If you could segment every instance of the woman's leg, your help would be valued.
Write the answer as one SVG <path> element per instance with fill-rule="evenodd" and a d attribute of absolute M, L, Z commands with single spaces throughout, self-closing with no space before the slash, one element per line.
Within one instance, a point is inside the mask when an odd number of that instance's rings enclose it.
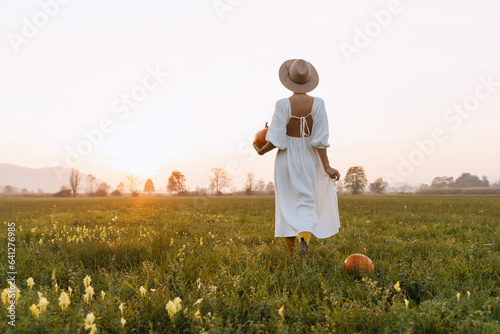
<path fill-rule="evenodd" d="M 292 254 L 296 251 L 295 250 L 296 237 L 284 237 L 285 242 L 286 246 L 287 249 L 290 254 Z"/>

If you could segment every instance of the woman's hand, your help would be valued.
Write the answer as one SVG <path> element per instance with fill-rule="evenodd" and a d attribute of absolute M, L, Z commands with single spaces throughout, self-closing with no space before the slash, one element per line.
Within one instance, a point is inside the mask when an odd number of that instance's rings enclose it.
<path fill-rule="evenodd" d="M 325 170 L 329 177 L 335 180 L 339 180 L 340 179 L 340 175 L 339 171 L 331 167 L 326 167 Z"/>
<path fill-rule="evenodd" d="M 255 150 L 256 150 L 259 155 L 262 155 L 266 153 L 263 149 L 264 148 L 261 148 L 257 147 L 254 143 L 253 146 Z"/>
<path fill-rule="evenodd" d="M 254 143 L 253 146 L 255 150 L 256 150 L 259 155 L 263 155 L 268 152 L 274 149 L 276 147 L 270 142 L 266 142 L 266 144 L 261 148 L 257 147 Z"/>

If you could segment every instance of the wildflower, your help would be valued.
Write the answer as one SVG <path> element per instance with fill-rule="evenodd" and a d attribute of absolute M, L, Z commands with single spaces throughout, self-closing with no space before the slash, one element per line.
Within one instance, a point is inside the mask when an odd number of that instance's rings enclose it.
<path fill-rule="evenodd" d="M 172 321 L 176 313 L 182 310 L 181 299 L 178 297 L 176 297 L 173 302 L 171 299 L 168 303 L 167 302 L 166 309 Z"/>
<path fill-rule="evenodd" d="M 121 323 L 122 328 L 124 328 L 126 321 L 123 317 L 122 317 L 120 321 Z"/>
<path fill-rule="evenodd" d="M 90 284 L 91 280 L 90 276 L 87 275 L 84 279 L 83 282 L 85 287 L 87 288 Z"/>
<path fill-rule="evenodd" d="M 94 291 L 93 287 L 89 285 L 85 290 L 84 300 L 88 303 L 92 298 L 94 294 Z"/>
<path fill-rule="evenodd" d="M 59 287 L 57 283 L 56 282 L 54 287 L 56 294 L 58 291 L 58 289 Z"/>
<path fill-rule="evenodd" d="M 73 289 L 70 287 L 68 287 L 69 294 L 71 297 Z"/>
<path fill-rule="evenodd" d="M 40 310 L 40 312 L 41 312 L 45 311 L 46 307 L 49 303 L 47 299 L 44 297 L 40 297 L 38 305 L 37 305 Z"/>
<path fill-rule="evenodd" d="M 467 297 L 470 298 L 471 293 L 468 291 L 467 292 Z"/>
<path fill-rule="evenodd" d="M 460 293 L 458 293 L 456 294 L 457 300 L 458 302 L 460 299 Z"/>
<path fill-rule="evenodd" d="M 51 275 L 51 280 L 55 281 L 56 279 L 56 274 L 55 276 L 56 270 L 57 269 L 53 269 L 52 276 Z"/>
<path fill-rule="evenodd" d="M 144 297 L 146 294 L 147 291 L 142 285 L 139 289 L 140 292 L 142 297 Z"/>
<path fill-rule="evenodd" d="M 120 311 L 122 316 L 123 316 L 124 304 L 122 303 L 120 303 L 119 307 L 118 307 Z"/>
<path fill-rule="evenodd" d="M 1 296 L 2 300 L 3 305 L 4 304 L 6 304 L 10 303 L 9 296 L 8 298 L 9 293 L 9 289 L 4 289 L 2 292 Z"/>
<path fill-rule="evenodd" d="M 284 305 L 278 310 L 278 312 L 282 320 L 283 322 L 284 320 L 284 314 L 285 310 Z"/>
<path fill-rule="evenodd" d="M 66 311 L 65 310 L 70 303 L 70 299 L 67 293 L 63 291 L 62 290 L 60 297 L 58 298 L 59 302 L 59 306 L 61 307 L 62 311 Z"/>
<path fill-rule="evenodd" d="M 151 287 L 150 291 L 155 292 L 156 290 L 157 289 L 152 289 Z"/>
<path fill-rule="evenodd" d="M 194 305 L 198 305 L 202 303 L 201 302 L 203 301 L 203 298 L 201 298 L 197 300 L 194 304 Z"/>
<path fill-rule="evenodd" d="M 195 312 L 194 317 L 196 320 L 201 320 L 201 314 L 199 309 Z"/>
<path fill-rule="evenodd" d="M 33 317 L 38 318 L 39 316 L 40 311 L 35 304 L 32 304 L 30 307 L 31 312 Z"/>
<path fill-rule="evenodd" d="M 406 308 L 407 310 L 409 302 L 406 298 L 405 298 L 404 300 Z"/>
<path fill-rule="evenodd" d="M 84 325 L 86 330 L 91 329 L 94 324 L 95 317 L 93 313 L 88 313 L 84 321 Z"/>
<path fill-rule="evenodd" d="M 394 286 L 394 289 L 398 292 L 400 292 L 401 291 L 400 286 L 399 280 Z"/>
<path fill-rule="evenodd" d="M 31 291 L 34 284 L 35 284 L 33 278 L 31 277 L 30 276 L 27 280 L 27 284 L 30 289 L 30 291 Z"/>
<path fill-rule="evenodd" d="M 101 296 L 104 301 L 104 298 L 106 294 L 104 291 L 101 291 Z"/>

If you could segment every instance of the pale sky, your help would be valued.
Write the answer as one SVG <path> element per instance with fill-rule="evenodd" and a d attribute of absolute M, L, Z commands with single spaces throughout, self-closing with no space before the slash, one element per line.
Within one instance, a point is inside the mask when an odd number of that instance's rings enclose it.
<path fill-rule="evenodd" d="M 278 70 L 282 62 L 291 58 L 302 58 L 311 62 L 319 72 L 320 84 L 310 95 L 324 98 L 330 123 L 330 161 L 344 176 L 350 166 L 363 165 L 370 182 L 379 177 L 396 176 L 406 183 L 430 183 L 435 176 L 458 176 L 463 172 L 487 176 L 493 183 L 500 178 L 500 2 L 492 0 L 456 1 L 314 1 L 214 0 L 85 1 L 69 0 L 0 1 L 0 162 L 37 168 L 58 165 L 67 165 L 116 185 L 127 171 L 153 180 L 157 188 L 165 188 L 169 174 L 176 168 L 185 174 L 190 187 L 206 186 L 211 167 L 220 167 L 229 170 L 237 189 L 242 188 L 247 173 L 252 172 L 267 182 L 273 179 L 275 150 L 261 158 L 251 147 L 253 136 L 272 117 L 275 101 L 291 94 L 279 83 Z M 68 159 L 68 151 L 79 149 L 86 154 L 79 161 Z M 100 125 L 107 133 L 97 134 Z M 91 143 L 84 133 L 93 134 Z"/>

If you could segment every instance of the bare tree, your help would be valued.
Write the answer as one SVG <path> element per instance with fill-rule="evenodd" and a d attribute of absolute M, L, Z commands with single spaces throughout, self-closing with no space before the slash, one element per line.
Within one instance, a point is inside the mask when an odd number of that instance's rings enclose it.
<path fill-rule="evenodd" d="M 245 191 L 247 195 L 251 195 L 253 193 L 255 182 L 255 177 L 254 173 L 250 172 L 247 174 L 247 178 L 245 184 Z"/>
<path fill-rule="evenodd" d="M 90 196 L 94 196 L 94 191 L 96 184 L 96 177 L 91 174 L 90 173 L 87 177 L 87 190 L 90 195 Z"/>
<path fill-rule="evenodd" d="M 115 187 L 117 188 L 114 190 L 120 191 L 118 192 L 122 193 L 124 192 L 126 187 L 124 183 L 122 182 L 121 182 Z"/>
<path fill-rule="evenodd" d="M 259 179 L 256 183 L 255 190 L 259 192 L 263 192 L 265 188 L 265 183 L 263 179 Z"/>
<path fill-rule="evenodd" d="M 135 197 L 139 195 L 138 189 L 140 182 L 139 178 L 135 175 L 131 173 L 129 174 L 127 174 L 126 177 L 128 184 L 128 188 L 132 195 L 133 196 Z"/>
<path fill-rule="evenodd" d="M 184 174 L 177 170 L 174 170 L 171 174 L 168 180 L 167 186 L 167 190 L 172 192 L 176 192 L 179 196 L 180 195 L 186 192 L 186 179 L 184 175 Z"/>
<path fill-rule="evenodd" d="M 155 189 L 153 181 L 150 179 L 148 179 L 145 184 L 144 189 L 143 191 L 148 193 L 150 196 L 152 192 L 155 192 Z"/>
<path fill-rule="evenodd" d="M 79 171 L 74 169 L 71 170 L 70 181 L 70 186 L 73 193 L 73 197 L 76 197 L 76 194 L 78 190 L 79 184 L 80 186 L 81 177 Z"/>
<path fill-rule="evenodd" d="M 220 168 L 213 168 L 211 169 L 210 180 L 210 187 L 217 195 L 221 195 L 223 189 L 229 187 L 231 184 L 231 179 L 227 172 L 224 169 Z"/>

